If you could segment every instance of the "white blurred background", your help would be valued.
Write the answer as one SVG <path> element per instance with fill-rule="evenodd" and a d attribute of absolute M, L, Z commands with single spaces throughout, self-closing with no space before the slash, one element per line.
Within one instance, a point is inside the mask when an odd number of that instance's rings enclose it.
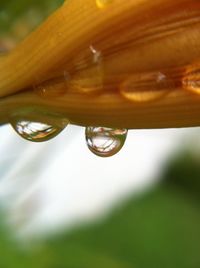
<path fill-rule="evenodd" d="M 0 162 L 0 195 L 1 205 L 7 210 L 9 223 L 19 230 L 20 235 L 31 236 L 38 234 L 51 232 L 64 226 L 69 228 L 77 224 L 86 222 L 107 214 L 113 206 L 119 205 L 124 200 L 131 194 L 143 191 L 156 183 L 167 161 L 173 153 L 189 140 L 191 140 L 191 135 L 197 135 L 198 129 L 140 130 L 135 130 L 129 131 L 128 137 L 124 147 L 118 154 L 110 158 L 101 158 L 94 155 L 87 148 L 84 135 L 84 128 L 74 126 L 70 125 L 61 134 L 52 140 L 44 143 L 33 143 L 25 140 L 18 136 L 10 126 L 4 126 L 0 128 L 1 143 L 0 146 L 1 157 Z"/>

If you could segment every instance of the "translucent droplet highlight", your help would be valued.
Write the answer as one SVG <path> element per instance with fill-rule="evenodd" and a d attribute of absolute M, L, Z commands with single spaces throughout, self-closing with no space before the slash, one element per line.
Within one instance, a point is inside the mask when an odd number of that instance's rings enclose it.
<path fill-rule="evenodd" d="M 96 0 L 96 4 L 98 8 L 104 8 L 108 5 L 114 1 L 112 0 Z"/>
<path fill-rule="evenodd" d="M 68 89 L 69 82 L 70 78 L 69 74 L 67 72 L 63 72 L 63 76 L 46 81 L 35 86 L 34 87 L 35 93 L 41 97 L 44 98 L 54 98 L 59 97 L 65 95 Z"/>
<path fill-rule="evenodd" d="M 198 70 L 188 73 L 183 79 L 183 88 L 197 94 L 200 94 L 200 71 L 198 68 Z"/>
<path fill-rule="evenodd" d="M 58 127 L 57 126 L 55 127 L 44 123 L 38 122 L 33 122 L 24 120 L 20 120 L 13 123 L 13 121 L 11 124 L 15 131 L 23 138 L 29 141 L 36 142 L 40 142 L 47 141 L 53 138 L 59 134 L 64 128 Z"/>
<path fill-rule="evenodd" d="M 130 76 L 121 84 L 120 88 L 120 92 L 122 96 L 131 101 L 136 102 L 148 102 L 156 100 L 162 97 L 171 91 L 175 86 L 172 79 L 171 79 L 166 75 L 160 72 L 155 72 L 151 73 L 142 73 Z"/>
<path fill-rule="evenodd" d="M 90 94 L 94 94 L 102 92 L 103 88 L 104 73 L 103 62 L 103 58 L 101 52 L 92 45 L 91 45 L 85 54 L 78 56 L 80 57 L 76 59 L 75 67 L 75 71 L 70 82 L 70 87 L 69 85 L 70 91 L 77 93 Z"/>
<path fill-rule="evenodd" d="M 103 127 L 87 127 L 85 132 L 87 145 L 91 152 L 92 152 L 96 155 L 102 157 L 109 157 L 114 155 L 120 151 L 124 144 L 127 136 L 128 130 L 126 129 L 115 129 Z"/>

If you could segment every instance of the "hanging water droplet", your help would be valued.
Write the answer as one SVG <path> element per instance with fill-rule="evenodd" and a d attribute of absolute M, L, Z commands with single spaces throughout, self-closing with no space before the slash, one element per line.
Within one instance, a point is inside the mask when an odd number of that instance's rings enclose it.
<path fill-rule="evenodd" d="M 120 87 L 120 93 L 127 99 L 131 101 L 138 102 L 147 102 L 156 100 L 162 97 L 166 94 L 170 92 L 175 86 L 172 79 L 160 72 L 155 72 L 151 73 L 143 73 L 130 76 Z"/>
<path fill-rule="evenodd" d="M 65 127 L 61 127 L 63 128 L 57 126 L 55 127 L 44 123 L 38 122 L 34 122 L 23 120 L 17 120 L 19 121 L 11 122 L 11 124 L 12 126 L 17 133 L 23 138 L 30 141 L 35 142 L 40 142 L 47 141 L 53 138 L 59 134 Z"/>
<path fill-rule="evenodd" d="M 85 132 L 86 136 L 86 140 L 88 147 L 92 152 L 98 156 L 103 157 L 109 157 L 114 155 L 120 151 L 124 144 L 127 136 L 128 130 L 126 129 L 115 129 L 103 127 L 87 127 Z"/>
<path fill-rule="evenodd" d="M 183 79 L 183 88 L 197 94 L 200 94 L 200 73 L 199 69 L 196 70 L 191 72 L 186 75 Z"/>
<path fill-rule="evenodd" d="M 98 8 L 104 8 L 114 0 L 96 0 L 96 4 Z"/>

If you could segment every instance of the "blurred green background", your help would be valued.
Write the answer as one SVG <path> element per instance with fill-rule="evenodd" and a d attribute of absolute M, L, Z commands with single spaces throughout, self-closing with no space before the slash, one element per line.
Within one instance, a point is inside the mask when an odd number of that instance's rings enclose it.
<path fill-rule="evenodd" d="M 200 256 L 199 252 L 200 240 L 200 227 L 199 197 L 200 185 L 199 181 L 200 175 L 200 158 L 193 154 L 188 150 L 177 154 L 167 165 L 159 184 L 147 192 L 132 198 L 117 209 L 107 218 L 92 224 L 82 227 L 78 227 L 71 231 L 66 232 L 63 230 L 49 237 L 42 238 L 33 242 L 27 241 L 21 244 L 14 239 L 14 233 L 3 224 L 3 214 L 0 236 L 0 267 L 16 267 L 23 268 L 27 267 L 50 268 L 60 268 L 64 267 L 75 268 L 88 268 L 92 267 L 121 268 L 137 267 L 144 268 L 148 267 L 153 268 L 158 267 L 175 268 L 196 268 L 200 267 Z"/>
<path fill-rule="evenodd" d="M 12 49 L 16 43 L 22 39 L 32 30 L 39 24 L 50 14 L 65 1 L 61 0 L 5 0 L 1 0 L 0 3 L 0 51 L 6 49 Z"/>
<path fill-rule="evenodd" d="M 116 268 L 200 268 L 200 199 L 199 195 L 200 187 L 200 156 L 187 148 L 174 156 L 166 166 L 159 184 L 142 194 L 132 198 L 114 210 L 110 216 L 92 224 L 82 227 L 78 227 L 71 231 L 61 231 L 53 235 L 44 237 L 34 242 L 27 240 L 20 242 L 15 236 L 15 232 L 6 223 L 4 212 L 2 208 L 0 230 L 0 268 L 7 268 L 37 268 Z M 57 7 L 61 4 L 62 0 L 0 0 L 0 51 L 10 49 L 48 16 Z"/>

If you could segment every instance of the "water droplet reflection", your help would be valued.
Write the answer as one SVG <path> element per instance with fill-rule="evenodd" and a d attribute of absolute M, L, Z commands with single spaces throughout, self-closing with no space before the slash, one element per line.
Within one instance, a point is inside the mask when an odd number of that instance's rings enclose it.
<path fill-rule="evenodd" d="M 109 157 L 114 155 L 120 151 L 124 144 L 128 133 L 127 129 L 115 129 L 103 127 L 87 127 L 85 132 L 86 136 L 86 141 L 89 149 L 96 155 L 102 157 Z"/>
<path fill-rule="evenodd" d="M 15 131 L 23 138 L 30 141 L 35 142 L 40 142 L 47 141 L 53 138 L 59 134 L 64 128 L 58 127 L 57 126 L 55 127 L 44 123 L 27 121 L 23 120 L 20 120 L 13 123 L 13 121 L 11 124 Z"/>

